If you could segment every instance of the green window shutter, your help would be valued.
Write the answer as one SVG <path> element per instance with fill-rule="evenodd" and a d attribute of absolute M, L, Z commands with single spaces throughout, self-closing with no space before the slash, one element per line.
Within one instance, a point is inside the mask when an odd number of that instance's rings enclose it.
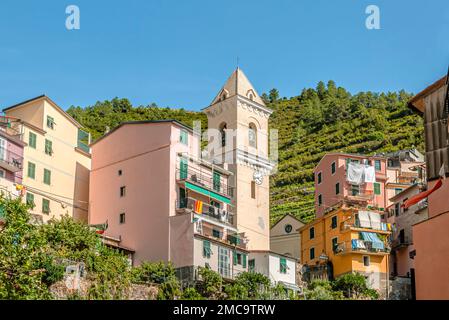
<path fill-rule="evenodd" d="M 47 127 L 52 128 L 50 129 L 54 129 L 54 123 L 55 125 L 54 118 L 50 116 L 47 116 Z"/>
<path fill-rule="evenodd" d="M 46 214 L 48 214 L 50 211 L 50 201 L 47 199 L 43 198 L 42 201 L 42 212 Z"/>
<path fill-rule="evenodd" d="M 380 183 L 374 183 L 374 191 L 375 195 L 379 195 L 381 194 Z"/>
<path fill-rule="evenodd" d="M 37 135 L 32 132 L 29 132 L 29 146 L 33 148 L 36 148 Z"/>
<path fill-rule="evenodd" d="M 52 155 L 53 152 L 52 147 L 52 141 L 51 141 L 47 139 L 45 139 L 45 153 L 48 155 Z"/>
<path fill-rule="evenodd" d="M 234 249 L 233 254 L 233 264 L 236 265 L 237 265 L 237 253 Z"/>
<path fill-rule="evenodd" d="M 35 179 L 35 164 L 31 162 L 28 162 L 28 177 L 29 177 L 33 179 Z"/>
<path fill-rule="evenodd" d="M 183 130 L 181 130 L 180 133 L 180 142 L 186 145 L 188 145 L 188 135 L 187 131 Z"/>
<path fill-rule="evenodd" d="M 246 268 L 247 260 L 247 255 L 245 254 L 244 253 L 242 258 L 243 264 L 243 268 Z"/>
<path fill-rule="evenodd" d="M 375 160 L 375 170 L 377 171 L 381 171 L 381 161 L 379 160 Z"/>
<path fill-rule="evenodd" d="M 51 171 L 47 169 L 44 169 L 44 183 L 50 185 L 51 183 Z"/>
<path fill-rule="evenodd" d="M 27 192 L 26 197 L 26 204 L 34 207 L 35 206 L 34 199 L 34 194 Z"/>
<path fill-rule="evenodd" d="M 210 241 L 206 240 L 204 240 L 203 243 L 203 256 L 207 258 L 210 258 L 211 252 L 210 245 Z"/>
<path fill-rule="evenodd" d="M 217 191 L 219 192 L 221 188 L 221 183 L 220 181 L 221 177 L 220 173 L 214 171 L 213 174 L 213 190 Z"/>
<path fill-rule="evenodd" d="M 186 158 L 181 158 L 180 161 L 180 179 L 186 179 L 188 174 L 188 163 Z"/>

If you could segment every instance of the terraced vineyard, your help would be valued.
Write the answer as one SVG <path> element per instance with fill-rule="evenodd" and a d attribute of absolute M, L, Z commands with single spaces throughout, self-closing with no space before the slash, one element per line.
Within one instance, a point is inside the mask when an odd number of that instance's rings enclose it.
<path fill-rule="evenodd" d="M 406 104 L 412 95 L 403 92 L 378 94 L 367 92 L 351 95 L 344 89 L 336 86 L 334 82 L 330 81 L 325 85 L 322 81 L 313 89 L 304 89 L 299 96 L 279 99 L 276 90 L 270 91 L 270 95 L 264 94 L 267 105 L 274 110 L 269 127 L 279 129 L 279 165 L 277 174 L 271 177 L 271 222 L 274 222 L 286 213 L 290 213 L 305 221 L 310 221 L 314 216 L 314 204 L 313 169 L 324 154 L 330 152 L 342 152 L 370 154 L 393 151 L 415 147 L 423 152 L 423 129 L 421 117 L 412 113 Z M 108 127 L 112 128 L 124 121 L 151 119 L 175 119 L 190 125 L 193 119 L 202 120 L 202 127 L 206 128 L 207 120 L 203 113 L 179 109 L 161 108 L 154 105 L 133 107 L 128 100 L 115 98 L 111 101 L 97 102 L 94 106 L 84 107 L 72 107 L 67 110 L 70 114 L 91 132 L 94 139 L 100 137 Z"/>

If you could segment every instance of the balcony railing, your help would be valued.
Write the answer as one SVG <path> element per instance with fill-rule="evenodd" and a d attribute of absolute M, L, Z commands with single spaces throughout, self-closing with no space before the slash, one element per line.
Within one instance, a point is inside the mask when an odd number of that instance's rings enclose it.
<path fill-rule="evenodd" d="M 398 236 L 392 241 L 391 246 L 394 249 L 400 249 L 398 248 L 409 246 L 411 243 L 411 239 L 407 236 Z"/>
<path fill-rule="evenodd" d="M 389 253 L 391 250 L 385 243 L 383 248 L 377 248 L 373 242 L 364 240 L 352 239 L 354 240 L 338 243 L 333 249 L 335 254 L 355 253 L 359 252 L 362 253 L 385 254 Z"/>
<path fill-rule="evenodd" d="M 227 224 L 234 225 L 234 218 L 233 213 L 229 210 L 225 210 L 203 202 L 201 206 L 201 212 L 198 212 L 196 206 L 198 200 L 193 198 L 184 198 L 177 201 L 176 209 L 184 209 L 198 214 L 202 214 L 208 217 L 212 218 L 218 222 L 229 223 Z"/>
<path fill-rule="evenodd" d="M 354 218 L 352 218 L 347 221 L 341 222 L 340 225 L 340 230 L 343 231 L 349 230 L 353 228 L 364 229 L 368 229 L 378 231 L 389 232 L 387 226 L 387 224 L 383 222 L 380 222 L 378 226 L 373 226 L 369 227 L 365 226 L 362 226 L 359 220 Z"/>
<path fill-rule="evenodd" d="M 16 172 L 22 170 L 23 164 L 23 157 L 7 149 L 1 148 L 0 149 L 0 166 L 12 172 Z"/>
<path fill-rule="evenodd" d="M 183 180 L 191 182 L 218 193 L 229 197 L 233 197 L 233 188 L 227 184 L 221 181 L 214 180 L 210 173 L 190 168 L 185 170 L 178 168 L 176 170 L 176 180 Z"/>

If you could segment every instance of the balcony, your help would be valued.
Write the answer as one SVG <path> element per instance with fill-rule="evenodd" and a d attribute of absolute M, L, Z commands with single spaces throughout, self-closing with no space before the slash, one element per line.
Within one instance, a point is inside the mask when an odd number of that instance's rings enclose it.
<path fill-rule="evenodd" d="M 410 238 L 408 236 L 400 235 L 392 241 L 391 246 L 393 250 L 396 250 L 407 247 L 412 243 Z"/>
<path fill-rule="evenodd" d="M 184 169 L 176 168 L 176 179 L 179 181 L 187 181 L 193 183 L 193 184 L 209 190 L 213 192 L 224 196 L 230 198 L 233 196 L 233 188 L 229 186 L 221 181 L 214 180 L 213 176 L 210 172 L 211 170 L 208 172 L 192 168 Z"/>
<path fill-rule="evenodd" d="M 371 241 L 354 239 L 352 240 L 339 243 L 333 248 L 334 254 L 338 255 L 354 253 L 368 254 L 379 255 L 384 255 L 389 254 L 391 250 L 390 247 L 383 245 L 385 247 L 381 248 Z"/>
<path fill-rule="evenodd" d="M 234 215 L 229 210 L 225 210 L 203 202 L 200 209 L 197 205 L 197 199 L 191 198 L 186 198 L 182 199 L 179 199 L 176 204 L 176 211 L 183 211 L 191 213 L 191 212 L 211 218 L 214 221 L 224 223 L 231 225 L 234 225 Z"/>
<path fill-rule="evenodd" d="M 246 250 L 247 239 L 243 233 L 238 233 L 237 229 L 231 228 L 232 230 L 227 229 L 223 229 L 217 228 L 211 224 L 207 223 L 202 223 L 204 221 L 200 220 L 195 222 L 195 234 L 218 241 L 226 245 L 234 246 L 234 247 Z"/>
<path fill-rule="evenodd" d="M 359 220 L 354 218 L 352 218 L 340 223 L 340 228 L 341 232 L 349 230 L 359 231 L 360 229 L 373 231 L 374 232 L 384 233 L 389 234 L 391 231 L 388 230 L 387 225 L 386 223 L 382 222 L 377 226 L 373 226 L 369 227 L 365 226 L 362 226 Z"/>
<path fill-rule="evenodd" d="M 21 171 L 23 166 L 23 157 L 9 150 L 8 149 L 0 148 L 0 166 L 7 170 L 11 172 L 14 172 Z"/>

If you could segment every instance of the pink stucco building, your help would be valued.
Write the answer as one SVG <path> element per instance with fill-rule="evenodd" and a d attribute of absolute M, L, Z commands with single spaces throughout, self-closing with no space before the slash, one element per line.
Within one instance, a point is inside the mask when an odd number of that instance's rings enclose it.
<path fill-rule="evenodd" d="M 335 153 L 330 153 L 325 155 L 314 169 L 315 183 L 315 200 L 316 216 L 319 218 L 334 207 L 344 203 L 353 203 L 363 207 L 371 207 L 380 211 L 385 209 L 387 202 L 387 195 L 385 191 L 385 185 L 387 181 L 387 158 L 380 156 L 367 156 L 351 154 Z M 355 184 L 348 181 L 348 167 L 350 163 L 363 164 L 372 167 L 375 173 L 375 182 L 364 182 L 360 184 Z"/>
<path fill-rule="evenodd" d="M 166 121 L 147 121 L 124 123 L 110 132 L 92 145 L 92 165 L 90 191 L 90 210 L 89 223 L 94 224 L 109 223 L 105 235 L 109 240 L 115 239 L 118 247 L 135 253 L 133 258 L 135 265 L 145 261 L 171 261 L 177 268 L 182 280 L 195 278 L 196 266 L 208 266 L 226 278 L 232 278 L 239 272 L 247 269 L 247 253 L 244 235 L 238 232 L 234 217 L 234 206 L 231 200 L 233 189 L 228 182 L 231 172 L 223 168 L 198 159 L 199 138 L 191 129 L 176 121 Z"/>
<path fill-rule="evenodd" d="M 23 158 L 23 154 L 25 143 L 21 140 L 20 133 L 11 128 L 11 120 L 3 116 L 4 117 L 0 117 L 0 187 L 2 192 L 16 196 L 19 194 L 15 185 L 22 183 Z"/>
<path fill-rule="evenodd" d="M 447 272 L 449 263 L 449 171 L 449 129 L 448 125 L 449 119 L 449 111 L 446 107 L 449 99 L 448 92 L 448 79 L 446 75 L 419 93 L 410 101 L 409 106 L 424 116 L 424 125 L 426 156 L 427 192 L 420 196 L 427 196 L 428 210 L 428 218 L 413 225 L 413 235 L 415 251 L 416 299 L 449 299 L 449 272 Z"/>

